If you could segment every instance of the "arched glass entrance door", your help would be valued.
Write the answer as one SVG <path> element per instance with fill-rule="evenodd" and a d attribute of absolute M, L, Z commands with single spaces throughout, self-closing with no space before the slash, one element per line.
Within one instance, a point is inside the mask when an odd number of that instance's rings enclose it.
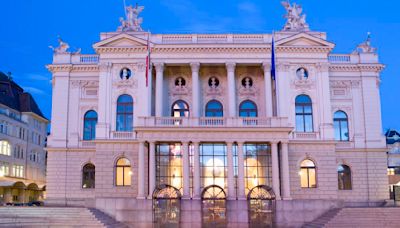
<path fill-rule="evenodd" d="M 211 227 L 213 228 L 226 227 L 227 224 L 226 219 L 226 195 L 223 189 L 216 185 L 212 185 L 205 188 L 202 193 L 202 227 Z"/>
<path fill-rule="evenodd" d="M 274 223 L 275 201 L 275 195 L 271 187 L 263 185 L 259 185 L 250 190 L 247 196 L 249 205 L 249 221 L 250 227 L 274 227 Z"/>
<path fill-rule="evenodd" d="M 180 203 L 181 195 L 178 189 L 172 186 L 168 185 L 159 185 L 155 190 L 153 194 L 153 205 L 154 219 L 155 227 L 179 227 L 180 217 Z"/>

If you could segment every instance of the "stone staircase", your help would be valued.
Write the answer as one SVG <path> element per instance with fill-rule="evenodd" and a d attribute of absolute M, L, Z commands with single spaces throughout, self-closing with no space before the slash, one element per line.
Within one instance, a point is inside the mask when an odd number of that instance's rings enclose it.
<path fill-rule="evenodd" d="M 94 209 L 66 207 L 0 207 L 0 227 L 94 227 L 114 227 L 123 228 L 127 227 L 124 224 L 117 222 L 112 218 L 98 210 Z"/>
<path fill-rule="evenodd" d="M 308 223 L 303 226 L 305 228 L 340 228 L 344 227 L 361 228 L 396 228 L 400 227 L 400 207 L 377 207 L 375 208 L 353 208 L 333 209 L 329 211 L 323 215 L 312 222 Z"/>

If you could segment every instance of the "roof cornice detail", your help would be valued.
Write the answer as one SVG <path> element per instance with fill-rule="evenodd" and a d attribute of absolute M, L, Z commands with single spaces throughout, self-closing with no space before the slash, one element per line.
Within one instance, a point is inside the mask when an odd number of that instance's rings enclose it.
<path fill-rule="evenodd" d="M 56 64 L 50 64 L 45 67 L 49 70 L 49 71 L 53 73 L 58 72 L 70 72 L 72 70 L 73 66 L 72 64 L 64 64 L 60 65 Z"/>
<path fill-rule="evenodd" d="M 366 72 L 375 72 L 379 73 L 386 67 L 382 64 L 354 64 L 356 65 L 350 64 L 332 64 L 329 66 L 329 70 L 335 72 L 341 72 L 345 71 L 350 72 L 361 72 L 359 71 Z"/>

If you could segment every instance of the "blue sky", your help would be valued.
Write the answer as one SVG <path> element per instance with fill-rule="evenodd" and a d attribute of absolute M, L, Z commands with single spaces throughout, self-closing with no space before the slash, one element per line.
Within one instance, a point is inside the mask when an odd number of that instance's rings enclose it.
<path fill-rule="evenodd" d="M 82 53 L 93 53 L 91 46 L 94 42 L 99 41 L 99 32 L 115 31 L 119 24 L 118 18 L 123 15 L 123 0 L 1 0 L 0 29 L 0 71 L 11 72 L 15 81 L 28 91 L 32 93 L 46 116 L 50 118 L 51 108 L 51 75 L 44 66 L 52 62 L 52 53 L 48 46 L 56 44 L 58 34 L 73 48 L 82 48 Z M 378 48 L 381 62 L 388 65 L 382 74 L 381 95 L 382 99 L 383 129 L 392 128 L 400 129 L 400 108 L 398 95 L 400 87 L 400 44 L 400 17 L 398 11 L 400 7 L 400 1 L 354 0 L 339 0 L 331 1 L 309 0 L 300 0 L 296 2 L 302 4 L 312 30 L 328 32 L 328 41 L 336 43 L 335 53 L 350 53 L 357 44 L 365 40 L 367 32 L 371 32 L 373 45 Z M 239 0 L 151 0 L 142 0 L 137 2 L 146 7 L 143 13 L 144 21 L 144 29 L 156 33 L 270 33 L 281 29 L 285 22 L 283 15 L 286 11 L 280 4 L 280 0 L 255 0 L 251 1 Z M 132 0 L 125 0 L 129 4 L 137 3 Z"/>

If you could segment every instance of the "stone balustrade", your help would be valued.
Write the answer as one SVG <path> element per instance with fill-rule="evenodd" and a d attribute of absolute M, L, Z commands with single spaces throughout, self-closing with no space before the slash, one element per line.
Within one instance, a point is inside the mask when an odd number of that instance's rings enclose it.
<path fill-rule="evenodd" d="M 162 117 L 161 117 L 139 117 L 137 127 L 199 127 L 203 128 L 212 127 L 224 127 L 228 128 L 233 127 L 259 127 L 268 128 L 289 127 L 287 118 L 275 117 L 270 118 L 264 117 L 244 117 L 246 118 L 238 117 L 211 117 L 189 118 Z"/>
<path fill-rule="evenodd" d="M 126 140 L 132 140 L 136 139 L 136 132 L 123 132 L 113 131 L 111 134 L 111 139 Z"/>
<path fill-rule="evenodd" d="M 351 63 L 351 56 L 348 54 L 332 54 L 328 56 L 328 59 L 330 63 Z"/>

